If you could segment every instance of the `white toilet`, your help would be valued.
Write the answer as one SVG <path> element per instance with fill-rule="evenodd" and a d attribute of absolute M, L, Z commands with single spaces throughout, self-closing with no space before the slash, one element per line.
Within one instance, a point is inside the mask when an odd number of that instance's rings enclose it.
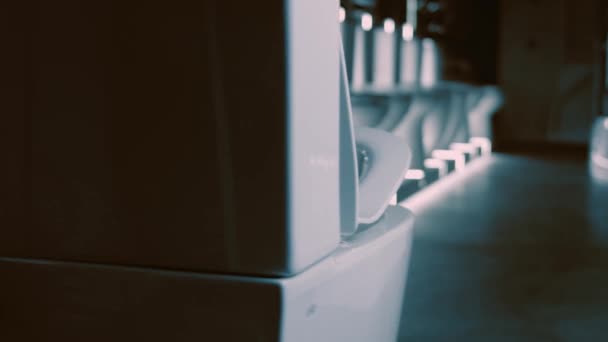
<path fill-rule="evenodd" d="M 469 131 L 471 136 L 474 137 L 487 138 L 490 142 L 493 138 L 492 127 L 492 117 L 502 106 L 504 102 L 504 96 L 501 90 L 496 86 L 488 86 L 480 86 L 477 91 L 477 97 L 469 108 Z"/>
<path fill-rule="evenodd" d="M 344 58 L 341 56 L 340 109 L 340 197 L 340 223 L 332 229 L 341 234 L 342 240 L 331 253 L 301 272 L 279 278 L 255 277 L 213 276 L 213 283 L 217 285 L 212 292 L 217 296 L 225 296 L 227 301 L 233 290 L 245 295 L 246 299 L 231 303 L 232 309 L 237 312 L 250 310 L 251 306 L 260 301 L 276 304 L 272 310 L 272 316 L 280 319 L 263 320 L 264 324 L 252 326 L 245 322 L 233 321 L 235 332 L 244 329 L 238 339 L 250 339 L 263 336 L 265 331 L 277 333 L 280 341 L 395 341 L 397 337 L 412 239 L 413 217 L 409 211 L 401 207 L 388 204 L 397 191 L 410 162 L 410 152 L 406 145 L 390 134 L 379 130 L 353 126 Z M 211 316 L 202 319 L 221 322 L 232 320 L 230 316 L 217 315 L 224 310 L 219 310 Z"/>
<path fill-rule="evenodd" d="M 131 341 L 396 341 L 412 237 L 413 215 L 406 209 L 390 204 L 412 159 L 407 145 L 393 135 L 379 130 L 353 127 L 348 85 L 339 36 L 338 3 L 325 0 L 281 0 L 235 5 L 218 0 L 169 6 L 152 5 L 138 14 L 137 22 L 100 20 L 88 3 L 64 15 L 65 25 L 88 23 L 70 34 L 90 36 L 92 44 L 101 46 L 111 58 L 91 57 L 74 66 L 62 61 L 80 49 L 73 36 L 56 34 L 53 15 L 39 16 L 49 31 L 40 30 L 34 42 L 48 48 L 58 41 L 67 48 L 53 52 L 61 55 L 37 66 L 42 72 L 36 91 L 43 93 L 36 109 L 54 116 L 36 115 L 35 142 L 37 171 L 27 210 L 34 218 L 8 231 L 0 242 L 0 275 L 4 285 L 0 295 L 0 341 L 62 340 L 67 342 L 120 340 Z M 104 86 L 91 76 L 63 86 L 71 91 L 53 93 L 54 77 L 76 68 L 76 74 L 99 75 L 123 66 L 108 79 L 112 92 L 99 91 Z M 78 138 L 77 144 L 52 145 L 58 135 Z M 84 89 L 89 97 L 74 103 L 70 92 Z M 108 39 L 99 32 L 121 32 L 122 40 Z M 78 120 L 63 107 L 78 109 Z M 62 183 L 64 173 L 71 181 Z"/>

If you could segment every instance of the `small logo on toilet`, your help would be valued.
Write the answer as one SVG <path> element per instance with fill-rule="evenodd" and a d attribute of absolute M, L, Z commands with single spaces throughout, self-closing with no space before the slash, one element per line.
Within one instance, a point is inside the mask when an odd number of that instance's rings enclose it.
<path fill-rule="evenodd" d="M 337 162 L 335 158 L 330 158 L 322 156 L 316 155 L 317 156 L 314 155 L 309 157 L 309 165 L 315 168 L 319 168 L 324 170 L 325 171 L 329 171 L 329 170 L 337 168 Z"/>

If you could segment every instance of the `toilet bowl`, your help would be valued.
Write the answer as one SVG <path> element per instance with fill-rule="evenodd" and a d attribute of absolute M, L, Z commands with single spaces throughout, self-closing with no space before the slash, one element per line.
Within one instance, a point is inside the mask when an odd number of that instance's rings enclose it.
<path fill-rule="evenodd" d="M 491 153 L 492 147 L 492 116 L 501 108 L 503 101 L 502 91 L 494 86 L 475 87 L 457 83 L 449 85 L 456 92 L 452 95 L 459 105 L 435 112 L 436 115 L 429 116 L 425 123 L 424 142 L 426 152 L 436 149 L 450 149 L 464 154 L 468 162 L 473 157 L 485 156 Z"/>
<path fill-rule="evenodd" d="M 493 115 L 501 108 L 503 101 L 503 94 L 497 86 L 476 86 L 460 82 L 438 80 L 440 69 L 437 65 L 440 60 L 439 51 L 434 41 L 430 39 L 424 39 L 424 44 L 411 44 L 410 50 L 418 48 L 424 50 L 422 54 L 427 65 L 434 65 L 422 69 L 421 77 L 427 78 L 426 82 L 444 88 L 447 94 L 444 100 L 442 109 L 435 111 L 426 118 L 424 126 L 424 149 L 427 154 L 432 154 L 432 150 L 453 150 L 457 153 L 464 153 L 466 160 L 470 159 L 471 150 L 475 150 L 474 155 L 487 155 L 491 149 L 492 132 L 491 125 Z M 412 77 L 407 74 L 402 77 Z M 436 61 L 435 65 L 431 61 Z"/>
<path fill-rule="evenodd" d="M 431 151 L 437 149 L 449 149 L 451 144 L 455 142 L 467 143 L 469 138 L 467 97 L 474 90 L 472 86 L 457 82 L 449 82 L 445 81 L 437 84 L 443 91 L 442 103 L 439 110 L 433 111 L 425 121 L 425 126 L 423 129 L 425 151 Z"/>
<path fill-rule="evenodd" d="M 425 121 L 423 131 L 425 153 L 445 156 L 450 164 L 464 156 L 465 164 L 479 157 L 489 155 L 492 149 L 492 117 L 502 105 L 502 92 L 494 86 L 486 86 L 478 87 L 458 82 L 442 82 L 438 84 L 446 89 L 449 94 L 443 108 L 428 115 Z M 459 169 L 451 165 L 449 169 Z"/>

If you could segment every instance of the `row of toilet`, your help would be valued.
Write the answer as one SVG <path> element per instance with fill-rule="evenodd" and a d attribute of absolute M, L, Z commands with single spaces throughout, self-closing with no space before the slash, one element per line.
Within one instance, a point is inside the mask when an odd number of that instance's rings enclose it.
<path fill-rule="evenodd" d="M 345 52 L 346 67 L 349 75 L 355 125 L 377 128 L 391 133 L 405 141 L 412 151 L 412 163 L 403 186 L 399 192 L 398 201 L 402 201 L 410 195 L 454 170 L 460 170 L 468 161 L 491 152 L 492 131 L 491 127 L 492 117 L 502 106 L 504 96 L 495 85 L 477 86 L 460 82 L 441 80 L 441 54 L 437 44 L 432 39 L 421 39 L 413 36 L 411 25 L 405 23 L 399 31 L 392 19 L 386 19 L 379 25 L 374 25 L 372 15 L 361 10 L 345 11 L 341 8 L 339 17 Z"/>

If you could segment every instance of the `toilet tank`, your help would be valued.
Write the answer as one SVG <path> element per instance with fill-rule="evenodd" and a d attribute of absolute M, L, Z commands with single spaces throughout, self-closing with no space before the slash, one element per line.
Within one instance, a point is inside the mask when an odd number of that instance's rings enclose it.
<path fill-rule="evenodd" d="M 338 94 L 338 2 L 324 0 L 210 1 L 92 1 L 60 0 L 52 2 L 35 2 L 36 15 L 20 12 L 28 47 L 22 68 L 27 77 L 22 91 L 28 105 L 13 114 L 24 133 L 13 142 L 23 157 L 15 158 L 24 178 L 14 193 L 3 194 L 2 202 L 10 203 L 15 212 L 0 214 L 3 235 L 0 241 L 0 257 L 48 259 L 226 273 L 283 276 L 300 272 L 335 249 L 339 243 Z"/>

